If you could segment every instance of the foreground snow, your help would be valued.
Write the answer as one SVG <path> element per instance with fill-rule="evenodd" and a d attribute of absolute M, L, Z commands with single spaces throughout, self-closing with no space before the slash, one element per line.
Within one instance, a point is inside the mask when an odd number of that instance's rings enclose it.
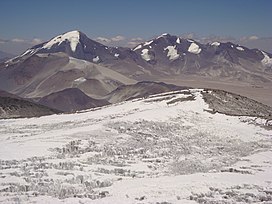
<path fill-rule="evenodd" d="M 5 203 L 205 203 L 236 203 L 263 202 L 272 200 L 272 171 L 271 130 L 262 128 L 262 120 L 254 120 L 256 118 L 227 116 L 222 114 L 211 114 L 208 106 L 202 98 L 201 90 L 187 90 L 164 94 L 160 94 L 146 99 L 140 99 L 69 115 L 56 115 L 30 119 L 0 120 L 0 202 Z"/>

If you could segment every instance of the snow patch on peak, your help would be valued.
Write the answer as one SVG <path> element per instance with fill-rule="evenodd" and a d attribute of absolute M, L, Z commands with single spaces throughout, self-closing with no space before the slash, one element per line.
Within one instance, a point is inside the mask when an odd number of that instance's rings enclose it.
<path fill-rule="evenodd" d="M 142 48 L 142 45 L 141 44 L 139 45 L 132 50 L 135 51 Z"/>
<path fill-rule="evenodd" d="M 149 61 L 151 60 L 151 58 L 149 54 L 148 53 L 149 50 L 147 49 L 143 49 L 142 52 L 141 56 L 144 60 Z"/>
<path fill-rule="evenodd" d="M 188 49 L 188 52 L 195 54 L 199 54 L 201 52 L 201 48 L 195 43 L 194 42 L 192 43 L 191 44 Z"/>
<path fill-rule="evenodd" d="M 163 34 L 157 37 L 157 39 L 158 39 L 165 36 L 170 35 L 167 33 L 163 33 Z"/>
<path fill-rule="evenodd" d="M 239 46 L 235 48 L 240 51 L 244 51 L 244 48 L 243 48 Z"/>
<path fill-rule="evenodd" d="M 143 46 L 146 46 L 151 44 L 152 42 L 153 44 L 153 40 L 147 42 L 145 42 Z"/>
<path fill-rule="evenodd" d="M 79 31 L 71 31 L 61 35 L 57 36 L 48 42 L 42 47 L 49 50 L 53 45 L 57 44 L 59 45 L 63 42 L 67 40 L 70 42 L 70 46 L 72 51 L 75 52 L 78 44 L 79 43 L 80 35 Z"/>
<path fill-rule="evenodd" d="M 189 42 L 194 43 L 194 41 L 189 39 L 186 40 Z"/>
<path fill-rule="evenodd" d="M 179 36 L 176 41 L 176 43 L 180 44 L 181 42 Z"/>
<path fill-rule="evenodd" d="M 169 57 L 170 60 L 174 60 L 178 59 L 180 55 L 177 53 L 176 46 L 166 46 L 168 47 L 164 48 L 164 50 L 168 50 L 167 57 Z"/>
<path fill-rule="evenodd" d="M 210 44 L 213 46 L 218 46 L 216 47 L 220 46 L 220 43 L 219 42 L 214 42 Z"/>
<path fill-rule="evenodd" d="M 95 59 L 94 57 L 92 61 L 96 63 L 100 60 L 99 56 L 96 56 Z"/>
<path fill-rule="evenodd" d="M 269 67 L 271 67 L 272 65 L 272 58 L 269 57 L 268 54 L 263 51 L 261 51 L 264 56 L 264 57 L 261 62 L 262 62 L 263 65 Z"/>
<path fill-rule="evenodd" d="M 81 77 L 79 78 L 74 80 L 74 82 L 78 83 L 82 83 L 86 81 L 87 81 L 87 79 L 83 77 Z"/>

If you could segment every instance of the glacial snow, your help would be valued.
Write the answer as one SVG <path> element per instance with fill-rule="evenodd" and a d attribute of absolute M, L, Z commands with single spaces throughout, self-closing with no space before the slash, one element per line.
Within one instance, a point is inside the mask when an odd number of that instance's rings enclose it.
<path fill-rule="evenodd" d="M 164 48 L 164 50 L 168 50 L 167 57 L 169 57 L 170 60 L 174 60 L 178 59 L 180 55 L 178 53 L 176 49 L 176 46 L 166 46 L 168 47 Z"/>
<path fill-rule="evenodd" d="M 176 40 L 176 43 L 180 44 L 181 42 L 180 43 L 180 39 L 179 36 Z"/>
<path fill-rule="evenodd" d="M 142 48 L 142 45 L 141 44 L 139 45 L 132 50 L 135 51 Z"/>
<path fill-rule="evenodd" d="M 238 203 L 242 200 L 254 203 L 259 203 L 270 198 L 272 174 L 271 130 L 261 128 L 253 123 L 257 118 L 247 117 L 249 122 L 243 122 L 239 116 L 229 116 L 217 113 L 212 113 L 202 96 L 201 89 L 192 89 L 155 95 L 145 99 L 137 99 L 105 107 L 92 109 L 72 114 L 54 115 L 37 118 L 0 120 L 0 203 L 55 203 L 91 203 L 95 204 L 116 203 L 200 203 L 221 203 Z"/>
<path fill-rule="evenodd" d="M 150 61 L 151 59 L 150 55 L 148 54 L 149 50 L 147 49 L 143 49 L 141 55 L 142 58 L 147 61 Z"/>
<path fill-rule="evenodd" d="M 199 54 L 201 51 L 201 49 L 196 43 L 192 42 L 188 49 L 188 52 L 195 54 Z"/>
<path fill-rule="evenodd" d="M 216 47 L 220 46 L 220 43 L 219 42 L 214 42 L 210 44 L 213 46 L 218 46 Z"/>
<path fill-rule="evenodd" d="M 151 40 L 149 41 L 144 43 L 143 46 L 145 46 L 149 45 L 153 43 L 153 40 Z"/>
<path fill-rule="evenodd" d="M 74 52 L 76 51 L 76 48 L 79 43 L 80 38 L 80 34 L 79 31 L 71 31 L 61 35 L 57 36 L 48 42 L 42 47 L 49 50 L 53 45 L 57 44 L 59 45 L 66 40 L 68 40 L 70 43 L 71 50 Z"/>
<path fill-rule="evenodd" d="M 161 38 L 170 34 L 167 33 L 164 33 L 162 34 L 155 39 L 157 39 Z"/>
<path fill-rule="evenodd" d="M 84 82 L 88 80 L 87 79 L 83 77 L 81 77 L 79 78 L 74 80 L 74 82 L 78 83 L 79 84 Z"/>
<path fill-rule="evenodd" d="M 244 51 L 244 48 L 239 46 L 235 48 L 240 51 Z"/>
<path fill-rule="evenodd" d="M 271 67 L 272 65 L 272 58 L 271 58 L 267 55 L 268 54 L 263 51 L 261 51 L 264 56 L 264 57 L 261 62 L 263 62 L 261 63 L 265 66 Z"/>
<path fill-rule="evenodd" d="M 96 63 L 100 60 L 99 56 L 96 56 L 95 59 L 94 57 L 92 61 Z"/>

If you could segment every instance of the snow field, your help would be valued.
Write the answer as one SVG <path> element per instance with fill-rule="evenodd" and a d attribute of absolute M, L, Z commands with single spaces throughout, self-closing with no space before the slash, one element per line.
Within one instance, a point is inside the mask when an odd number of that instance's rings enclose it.
<path fill-rule="evenodd" d="M 259 126 L 266 121 L 258 120 L 254 125 L 250 117 L 238 117 L 208 113 L 209 107 L 202 98 L 201 89 L 194 89 L 154 95 L 145 99 L 137 99 L 105 107 L 88 110 L 73 114 L 54 115 L 37 118 L 0 120 L 0 202 L 5 203 L 141 203 L 201 203 L 205 202 L 228 203 L 238 203 L 259 202 L 271 199 L 272 166 L 271 137 L 271 130 Z"/>

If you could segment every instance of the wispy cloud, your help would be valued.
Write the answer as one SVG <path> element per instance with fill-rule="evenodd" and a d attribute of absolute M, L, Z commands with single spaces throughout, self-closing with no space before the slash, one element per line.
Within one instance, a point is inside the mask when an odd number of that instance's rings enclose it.
<path fill-rule="evenodd" d="M 114 42 L 124 41 L 126 38 L 123 36 L 119 35 L 117 36 L 116 36 L 110 39 Z"/>
<path fill-rule="evenodd" d="M 35 45 L 39 44 L 43 42 L 43 40 L 39 38 L 27 39 L 18 38 L 14 38 L 12 39 L 0 39 L 0 46 L 1 44 L 0 50 L 6 52 L 14 54 L 19 54 L 23 52 L 27 49 Z"/>
<path fill-rule="evenodd" d="M 22 43 L 26 42 L 26 40 L 18 38 L 13 38 L 15 39 L 11 39 L 11 42 Z"/>
<path fill-rule="evenodd" d="M 31 40 L 31 44 L 34 45 L 35 45 L 39 44 L 43 42 L 43 40 L 39 38 L 35 38 Z"/>
<path fill-rule="evenodd" d="M 127 47 L 133 48 L 134 47 L 143 42 L 144 42 L 144 39 L 139 37 L 138 38 L 134 38 L 130 39 L 127 43 Z"/>
<path fill-rule="evenodd" d="M 260 38 L 257 36 L 253 35 L 251 36 L 245 36 L 241 38 L 240 37 L 240 41 L 245 42 L 257 40 Z"/>
<path fill-rule="evenodd" d="M 108 38 L 102 37 L 97 37 L 95 40 L 101 43 L 109 43 L 112 41 Z"/>
<path fill-rule="evenodd" d="M 222 42 L 234 42 L 237 40 L 233 37 L 229 36 L 216 36 L 210 35 L 212 36 L 207 36 L 194 39 L 199 41 L 201 41 L 199 42 L 206 44 L 204 43 L 217 42 L 215 41 Z"/>
<path fill-rule="evenodd" d="M 122 42 L 126 40 L 126 37 L 120 35 L 116 36 L 109 38 L 104 37 L 100 36 L 94 39 L 97 41 L 103 44 L 108 45 L 113 45 L 119 42 Z"/>

